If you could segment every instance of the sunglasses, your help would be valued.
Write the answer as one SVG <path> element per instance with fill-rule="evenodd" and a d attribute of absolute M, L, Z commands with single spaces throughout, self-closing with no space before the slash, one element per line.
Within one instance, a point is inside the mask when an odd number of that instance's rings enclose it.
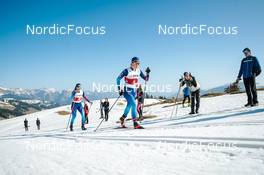
<path fill-rule="evenodd" d="M 140 62 L 133 62 L 131 63 L 137 63 L 135 64 L 140 65 Z"/>

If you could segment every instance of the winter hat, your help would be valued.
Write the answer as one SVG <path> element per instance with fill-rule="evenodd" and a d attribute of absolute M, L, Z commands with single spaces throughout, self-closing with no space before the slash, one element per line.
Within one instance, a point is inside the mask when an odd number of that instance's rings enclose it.
<path fill-rule="evenodd" d="M 75 85 L 75 89 L 78 89 L 76 88 L 82 86 L 80 85 L 82 84 L 78 83 Z"/>
<path fill-rule="evenodd" d="M 182 75 L 187 76 L 189 75 L 189 72 L 183 72 L 185 73 Z"/>
<path fill-rule="evenodd" d="M 131 59 L 131 63 L 138 62 L 140 61 L 138 57 L 134 57 Z"/>
<path fill-rule="evenodd" d="M 252 51 L 248 48 L 244 48 L 246 49 L 243 49 L 243 52 L 247 51 L 250 52 Z"/>

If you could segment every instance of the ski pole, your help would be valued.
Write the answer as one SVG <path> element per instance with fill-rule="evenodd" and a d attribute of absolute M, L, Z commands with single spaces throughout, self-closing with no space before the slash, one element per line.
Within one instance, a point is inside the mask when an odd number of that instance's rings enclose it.
<path fill-rule="evenodd" d="M 146 92 L 147 80 L 145 80 L 144 92 L 143 99 L 142 110 L 142 114 L 143 116 L 144 103 L 145 105 Z M 146 71 L 147 77 L 149 75 L 150 71 L 149 67 L 147 67 Z"/>
<path fill-rule="evenodd" d="M 171 115 L 170 120 L 172 119 L 175 108 L 176 106 L 176 110 L 175 114 L 177 117 L 178 107 L 177 102 L 181 88 L 181 84 L 180 83 L 179 88 L 176 96 L 175 103 L 175 104 L 172 111 Z"/>
<path fill-rule="evenodd" d="M 67 132 L 69 125 L 71 119 L 73 106 L 73 102 L 71 105 L 71 111 L 68 121 L 66 129 Z"/>
<path fill-rule="evenodd" d="M 69 117 L 66 129 L 67 132 L 69 125 L 71 118 L 71 116 L 72 112 Z"/>
<path fill-rule="evenodd" d="M 143 98 L 142 111 L 142 115 L 143 113 L 144 106 L 145 102 L 146 94 L 146 89 L 147 81 L 145 80 L 144 93 Z"/>
<path fill-rule="evenodd" d="M 120 94 L 117 99 L 115 101 L 111 107 L 108 112 L 109 113 L 117 102 L 121 96 Z M 104 117 L 94 131 L 95 133 L 101 125 L 102 123 L 105 119 Z"/>

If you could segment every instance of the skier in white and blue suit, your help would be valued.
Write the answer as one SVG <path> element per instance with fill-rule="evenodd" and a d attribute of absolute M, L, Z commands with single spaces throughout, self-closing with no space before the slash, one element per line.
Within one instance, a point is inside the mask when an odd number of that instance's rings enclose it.
<path fill-rule="evenodd" d="M 131 61 L 131 63 L 130 67 L 123 70 L 117 78 L 117 80 L 116 80 L 119 92 L 119 95 L 124 95 L 125 98 L 127 102 L 127 105 L 124 111 L 123 115 L 120 119 L 121 127 L 125 127 L 124 121 L 128 114 L 131 109 L 131 115 L 133 120 L 134 128 L 137 129 L 142 129 L 144 128 L 137 123 L 137 118 L 136 99 L 136 91 L 140 77 L 146 81 L 150 80 L 149 79 L 149 76 L 150 70 L 148 67 L 146 70 L 146 75 L 141 71 L 139 67 L 140 63 L 139 58 L 135 57 L 133 57 Z M 125 82 L 125 86 L 123 91 L 120 86 L 120 82 L 124 77 Z"/>

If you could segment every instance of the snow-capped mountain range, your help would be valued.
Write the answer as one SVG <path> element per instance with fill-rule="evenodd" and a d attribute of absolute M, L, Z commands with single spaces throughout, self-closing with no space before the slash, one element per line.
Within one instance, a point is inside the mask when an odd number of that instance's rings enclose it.
<path fill-rule="evenodd" d="M 70 103 L 70 97 L 72 90 L 57 90 L 53 88 L 30 89 L 14 88 L 4 88 L 0 87 L 0 99 L 6 99 L 27 100 L 40 100 L 40 101 L 53 103 L 59 105 L 65 105 Z M 108 98 L 115 97 L 116 97 L 116 94 L 112 93 L 103 93 L 87 91 L 84 93 L 86 93 L 89 98 L 89 99 L 94 100 L 103 98 L 108 97 Z"/>

